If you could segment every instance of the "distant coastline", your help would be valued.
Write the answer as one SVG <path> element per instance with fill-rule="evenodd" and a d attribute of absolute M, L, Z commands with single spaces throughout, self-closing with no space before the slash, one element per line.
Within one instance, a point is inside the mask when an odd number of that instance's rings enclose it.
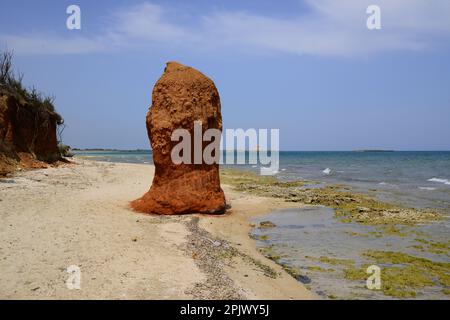
<path fill-rule="evenodd" d="M 395 152 L 394 150 L 390 150 L 376 149 L 362 149 L 360 150 L 355 150 L 352 152 Z"/>
<path fill-rule="evenodd" d="M 279 153 L 299 153 L 297 152 L 306 153 L 347 153 L 351 152 L 374 153 L 396 153 L 419 152 L 450 152 L 450 150 L 394 150 L 372 149 L 357 149 L 355 150 L 280 150 Z M 127 149 L 105 148 L 71 148 L 72 151 L 85 152 L 93 152 L 97 151 L 108 152 L 151 152 L 151 149 Z M 221 149 L 221 152 L 228 152 L 233 151 L 229 150 Z M 245 149 L 245 152 L 258 152 L 255 150 L 249 151 Z M 236 152 L 244 152 L 244 150 L 234 150 Z M 271 151 L 269 150 L 258 150 L 261 151 Z"/>
<path fill-rule="evenodd" d="M 87 152 L 96 152 L 100 151 L 105 152 L 149 152 L 152 150 L 148 149 L 118 149 L 100 148 L 87 148 L 83 149 L 79 148 L 73 148 L 72 151 Z"/>

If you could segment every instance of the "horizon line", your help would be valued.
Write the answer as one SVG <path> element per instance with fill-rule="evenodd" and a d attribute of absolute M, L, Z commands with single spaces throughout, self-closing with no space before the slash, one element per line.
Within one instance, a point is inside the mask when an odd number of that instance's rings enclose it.
<path fill-rule="evenodd" d="M 365 153 L 372 152 L 376 153 L 377 152 L 381 153 L 398 152 L 450 152 L 450 149 L 438 150 L 407 150 L 385 149 L 355 149 L 353 150 L 277 150 L 280 152 L 358 152 Z M 71 150 L 76 151 L 152 151 L 152 149 L 135 148 L 133 149 L 108 148 L 71 148 Z M 266 150 L 238 150 L 234 149 L 232 150 L 222 149 L 219 151 L 226 152 L 232 152 L 230 151 L 239 152 L 257 152 L 261 151 L 263 152 L 268 151 L 272 151 L 270 149 Z"/>

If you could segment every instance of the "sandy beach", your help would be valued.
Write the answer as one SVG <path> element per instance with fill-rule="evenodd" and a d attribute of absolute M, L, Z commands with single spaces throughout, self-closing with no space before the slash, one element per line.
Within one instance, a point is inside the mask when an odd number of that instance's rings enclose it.
<path fill-rule="evenodd" d="M 257 250 L 255 242 L 248 234 L 251 228 L 250 218 L 275 209 L 294 205 L 278 199 L 255 196 L 231 190 L 229 186 L 223 185 L 227 201 L 231 207 L 224 216 L 193 215 L 175 216 L 158 216 L 135 213 L 130 209 L 129 202 L 139 197 L 148 190 L 153 174 L 154 167 L 150 165 L 99 162 L 76 158 L 73 164 L 67 164 L 60 167 L 17 172 L 14 176 L 0 180 L 0 244 L 0 298 L 5 299 L 309 299 L 317 297 L 284 271 L 280 266 L 265 257 Z M 65 284 L 69 276 L 66 269 L 72 265 L 78 266 L 81 271 L 81 290 L 69 290 Z"/>

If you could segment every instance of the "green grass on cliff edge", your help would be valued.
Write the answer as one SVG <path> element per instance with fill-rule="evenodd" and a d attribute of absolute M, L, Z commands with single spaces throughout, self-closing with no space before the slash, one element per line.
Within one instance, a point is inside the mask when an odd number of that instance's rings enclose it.
<path fill-rule="evenodd" d="M 25 108 L 43 120 L 49 119 L 48 120 L 53 121 L 58 125 L 62 125 L 64 121 L 62 117 L 56 112 L 53 102 L 53 97 L 43 95 L 34 88 L 28 89 L 22 84 L 23 74 L 16 75 L 13 73 L 12 62 L 12 53 L 8 52 L 0 53 L 0 95 L 7 95 L 14 98 L 18 106 Z"/>

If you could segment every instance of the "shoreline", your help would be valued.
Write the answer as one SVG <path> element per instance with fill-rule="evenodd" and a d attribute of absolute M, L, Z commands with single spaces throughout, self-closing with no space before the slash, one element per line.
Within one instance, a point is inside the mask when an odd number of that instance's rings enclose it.
<path fill-rule="evenodd" d="M 234 299 L 315 299 L 319 298 L 284 271 L 282 267 L 262 255 L 256 247 L 256 241 L 250 238 L 251 218 L 278 209 L 294 205 L 278 199 L 255 196 L 232 190 L 232 186 L 222 185 L 231 211 L 221 216 L 211 216 L 198 214 L 179 216 L 155 216 L 136 213 L 129 208 L 129 202 L 141 196 L 150 186 L 154 169 L 153 165 L 98 162 L 75 157 L 74 164 L 64 164 L 59 167 L 19 172 L 1 182 L 0 200 L 2 205 L 1 250 L 3 258 L 0 262 L 2 273 L 0 280 L 0 297 L 4 299 Z M 78 265 L 81 271 L 81 290 L 69 290 L 65 283 L 69 275 L 65 269 L 71 265 Z"/>

